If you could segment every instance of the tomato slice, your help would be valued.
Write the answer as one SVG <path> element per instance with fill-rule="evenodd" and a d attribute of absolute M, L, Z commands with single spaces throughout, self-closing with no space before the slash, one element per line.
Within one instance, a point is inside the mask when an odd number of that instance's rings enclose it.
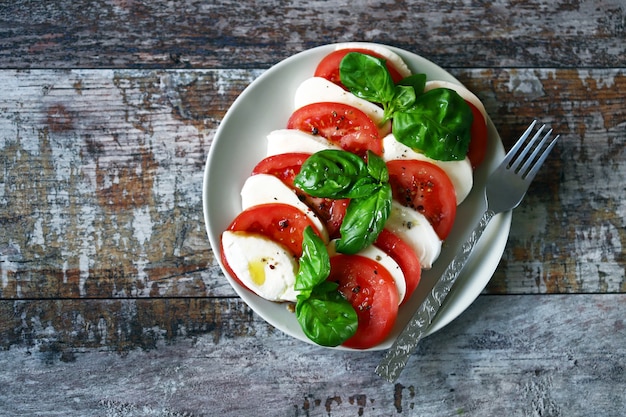
<path fill-rule="evenodd" d="M 394 160 L 387 162 L 393 196 L 399 203 L 412 208 L 423 214 L 429 221 L 440 239 L 444 240 L 448 235 L 453 225 L 456 213 L 456 196 L 453 184 L 443 170 L 437 166 L 429 162 L 417 160 Z"/>
<path fill-rule="evenodd" d="M 303 232 L 307 226 L 311 226 L 313 230 L 317 230 L 306 214 L 295 207 L 287 204 L 279 203 L 271 203 L 250 207 L 239 214 L 230 225 L 227 230 L 234 231 L 243 231 L 261 234 L 284 246 L 299 258 L 302 253 Z"/>
<path fill-rule="evenodd" d="M 383 229 L 374 244 L 388 255 L 392 257 L 400 267 L 405 278 L 406 284 L 406 294 L 404 299 L 401 303 L 401 305 L 407 301 L 418 286 L 421 276 L 421 265 L 418 257 L 409 244 L 392 232 L 386 229 Z"/>
<path fill-rule="evenodd" d="M 288 185 L 293 186 L 295 176 L 299 173 L 303 163 L 312 155 L 308 153 L 286 153 L 284 154 L 273 155 L 263 159 L 253 168 L 252 175 L 261 174 L 261 173 L 275 176 Z"/>
<path fill-rule="evenodd" d="M 294 177 L 300 172 L 302 165 L 310 155 L 306 153 L 286 153 L 270 156 L 265 158 L 256 165 L 252 172 L 253 175 L 262 173 L 273 175 L 295 190 L 301 201 L 308 205 L 325 224 L 328 232 L 331 239 L 340 237 L 340 227 L 346 212 L 349 199 L 330 199 L 313 197 L 294 186 Z"/>
<path fill-rule="evenodd" d="M 349 199 L 334 199 L 320 198 L 307 195 L 305 202 L 324 222 L 330 239 L 340 238 L 340 228 L 346 213 L 349 201 Z"/>
<path fill-rule="evenodd" d="M 297 129 L 323 137 L 337 144 L 345 150 L 352 152 L 361 156 L 366 156 L 368 149 L 378 155 L 382 155 L 383 148 L 376 124 L 362 111 L 354 107 L 341 103 L 322 102 L 306 105 L 296 110 L 291 116 L 287 124 L 288 129 Z"/>
<path fill-rule="evenodd" d="M 471 126 L 471 138 L 467 155 L 474 169 L 476 169 L 483 161 L 486 154 L 488 135 L 487 126 L 483 115 L 477 107 L 468 101 L 466 101 L 472 110 L 473 116 L 473 122 Z"/>
<path fill-rule="evenodd" d="M 354 336 L 344 342 L 344 346 L 357 349 L 366 349 L 381 343 L 387 336 L 393 327 L 397 316 L 399 298 L 395 283 L 389 272 L 379 264 L 371 259 L 356 255 L 345 255 L 341 254 L 331 257 L 331 270 L 328 280 L 339 283 L 339 290 L 355 309 L 358 317 L 358 327 Z"/>
<path fill-rule="evenodd" d="M 332 52 L 322 59 L 316 68 L 314 76 L 322 77 L 346 89 L 341 82 L 339 67 L 342 59 L 350 52 L 358 52 L 382 59 L 386 58 L 367 49 L 350 48 L 348 49 L 343 49 Z M 386 65 L 394 82 L 397 83 L 403 79 L 403 77 L 397 69 L 387 60 L 385 61 Z"/>

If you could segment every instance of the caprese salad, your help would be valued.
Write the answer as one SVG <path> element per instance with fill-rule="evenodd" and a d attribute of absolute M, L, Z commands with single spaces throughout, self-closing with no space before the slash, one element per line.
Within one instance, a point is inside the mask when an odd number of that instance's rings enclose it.
<path fill-rule="evenodd" d="M 381 343 L 393 328 L 399 309 L 411 296 L 419 284 L 422 269 L 429 269 L 439 256 L 442 245 L 454 223 L 456 210 L 473 188 L 473 171 L 483 160 L 487 144 L 487 115 L 479 99 L 463 86 L 445 81 L 427 80 L 425 74 L 413 73 L 398 54 L 383 46 L 360 43 L 345 43 L 322 59 L 296 91 L 293 111 L 282 129 L 267 133 L 267 155 L 254 168 L 241 189 L 241 211 L 221 235 L 222 264 L 237 283 L 267 300 L 288 303 L 307 337 L 321 345 L 366 349 Z"/>

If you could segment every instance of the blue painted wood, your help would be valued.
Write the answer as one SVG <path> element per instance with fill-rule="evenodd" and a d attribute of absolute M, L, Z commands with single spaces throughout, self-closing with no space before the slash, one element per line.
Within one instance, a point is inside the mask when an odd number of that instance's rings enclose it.
<path fill-rule="evenodd" d="M 547 295 L 481 296 L 468 310 L 446 328 L 424 339 L 396 384 L 386 383 L 373 372 L 383 353 L 332 351 L 297 341 L 270 327 L 238 300 L 205 300 L 198 310 L 182 302 L 164 313 L 178 312 L 177 328 L 165 323 L 143 331 L 144 346 L 126 350 L 123 338 L 138 337 L 138 333 L 116 328 L 111 318 L 86 318 L 77 330 L 91 334 L 92 346 L 81 346 L 63 325 L 28 315 L 35 308 L 22 309 L 23 334 L 39 326 L 37 336 L 0 352 L 0 403 L 4 415 L 39 415 L 124 416 L 270 415 L 275 416 L 422 416 L 554 416 L 585 417 L 590 415 L 621 416 L 626 412 L 626 373 L 626 327 L 624 322 L 625 294 L 601 294 L 593 295 Z M 117 302 L 138 316 L 157 310 L 166 300 L 126 300 Z M 109 300 L 82 300 L 76 311 L 103 311 L 112 306 Z M 194 328 L 194 318 L 202 310 L 207 328 Z M 55 311 L 42 301 L 22 301 L 15 304 L 39 304 L 42 311 Z"/>

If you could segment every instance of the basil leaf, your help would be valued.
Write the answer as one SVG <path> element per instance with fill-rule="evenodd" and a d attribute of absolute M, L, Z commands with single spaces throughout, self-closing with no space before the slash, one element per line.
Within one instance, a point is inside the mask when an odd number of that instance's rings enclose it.
<path fill-rule="evenodd" d="M 472 111 L 465 101 L 453 90 L 442 88 L 431 90 L 417 97 L 414 106 L 407 110 L 394 113 L 392 129 L 397 140 L 432 159 L 447 161 L 465 159 L 471 137 L 470 130 L 473 119 Z"/>
<path fill-rule="evenodd" d="M 373 152 L 368 151 L 367 162 L 367 170 L 369 175 L 379 182 L 386 182 L 389 180 L 389 176 L 386 164 L 384 160 Z"/>
<path fill-rule="evenodd" d="M 337 283 L 326 281 L 330 272 L 330 259 L 325 244 L 309 225 L 305 230 L 303 236 L 303 252 L 294 288 L 300 292 L 297 297 L 296 308 L 296 317 L 306 336 L 317 344 L 325 346 L 338 346 L 354 334 L 358 326 L 358 319 L 354 308 L 339 292 Z"/>
<path fill-rule="evenodd" d="M 378 103 L 385 103 L 391 101 L 394 95 L 394 82 L 385 64 L 384 60 L 362 53 L 350 52 L 344 56 L 339 66 L 341 83 L 352 92 L 356 96 L 366 100 Z"/>
<path fill-rule="evenodd" d="M 387 183 L 382 183 L 377 192 L 369 196 L 357 199 L 352 199 L 347 207 L 346 214 L 340 228 L 341 237 L 336 242 L 336 248 L 338 252 L 346 254 L 354 254 L 372 244 L 376 239 L 382 230 L 391 212 L 391 201 L 392 197 L 391 186 Z"/>
<path fill-rule="evenodd" d="M 317 297 L 321 294 L 332 292 L 338 292 L 338 289 L 339 283 L 325 280 L 323 282 L 319 283 L 316 287 L 314 292 L 314 296 Z"/>
<path fill-rule="evenodd" d="M 344 198 L 361 198 L 370 195 L 375 192 L 379 187 L 379 182 L 370 176 L 365 176 L 356 181 L 350 191 L 346 193 Z"/>
<path fill-rule="evenodd" d="M 420 73 L 416 74 L 413 74 L 401 80 L 397 85 L 408 86 L 413 87 L 416 96 L 420 95 L 423 93 L 427 78 L 426 75 L 427 74 Z"/>
<path fill-rule="evenodd" d="M 358 327 L 358 317 L 353 307 L 336 289 L 336 283 L 332 291 L 326 286 L 318 291 L 317 290 L 308 298 L 302 301 L 299 297 L 296 307 L 296 317 L 303 331 L 308 338 L 319 345 L 335 347 L 341 344 L 354 335 Z"/>
<path fill-rule="evenodd" d="M 333 150 L 324 150 L 317 152 L 307 159 L 302 166 L 300 172 L 294 179 L 294 183 L 298 188 L 315 197 L 333 198 L 334 199 L 347 198 L 355 183 L 366 175 L 367 171 L 366 165 L 362 158 L 347 151 L 331 149 Z"/>
<path fill-rule="evenodd" d="M 414 104 L 416 97 L 415 90 L 410 86 L 404 86 L 396 85 L 394 91 L 394 95 L 392 100 L 383 106 L 384 110 L 383 117 L 385 121 L 392 118 L 395 112 L 405 110 L 409 108 Z"/>
<path fill-rule="evenodd" d="M 299 268 L 294 285 L 294 289 L 308 295 L 316 286 L 325 281 L 330 272 L 330 258 L 326 247 L 323 241 L 313 230 L 309 225 L 304 229 L 303 238 L 303 245 L 302 243 L 303 252 L 299 262 Z"/>

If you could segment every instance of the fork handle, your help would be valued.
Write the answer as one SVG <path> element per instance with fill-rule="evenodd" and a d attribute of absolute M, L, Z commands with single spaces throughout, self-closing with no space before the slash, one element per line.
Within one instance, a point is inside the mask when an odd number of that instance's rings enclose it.
<path fill-rule="evenodd" d="M 482 235 L 487 225 L 495 214 L 493 210 L 487 210 L 483 214 L 479 222 L 473 230 L 455 257 L 448 266 L 427 297 L 417 310 L 405 328 L 397 338 L 375 370 L 378 375 L 390 382 L 394 382 L 399 376 L 420 341 L 424 336 L 435 316 L 467 261 L 475 245 Z"/>

